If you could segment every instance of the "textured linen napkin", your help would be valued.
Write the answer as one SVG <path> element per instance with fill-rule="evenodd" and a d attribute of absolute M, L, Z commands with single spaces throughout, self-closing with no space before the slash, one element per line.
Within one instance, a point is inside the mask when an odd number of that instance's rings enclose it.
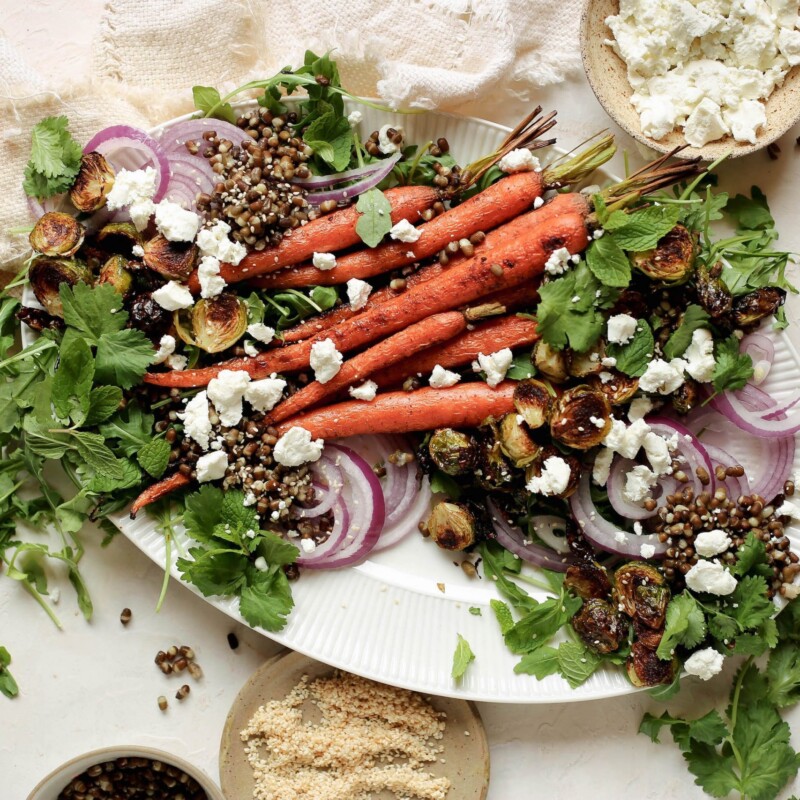
<path fill-rule="evenodd" d="M 503 92 L 524 97 L 533 88 L 559 81 L 579 68 L 578 25 L 581 0 L 383 0 L 341 0 L 311 3 L 306 0 L 172 0 L 109 0 L 93 45 L 93 74 L 77 85 L 49 86 L 24 62 L 24 42 L 11 43 L 0 35 L 0 265 L 11 265 L 27 248 L 25 237 L 8 237 L 6 230 L 30 221 L 20 182 L 30 148 L 29 129 L 45 115 L 67 114 L 73 134 L 82 142 L 105 125 L 122 122 L 145 127 L 192 110 L 190 86 L 199 83 L 228 91 L 252 78 L 269 76 L 285 66 L 301 63 L 305 49 L 333 50 L 346 85 L 357 94 L 379 96 L 391 106 L 454 109 L 486 92 Z"/>

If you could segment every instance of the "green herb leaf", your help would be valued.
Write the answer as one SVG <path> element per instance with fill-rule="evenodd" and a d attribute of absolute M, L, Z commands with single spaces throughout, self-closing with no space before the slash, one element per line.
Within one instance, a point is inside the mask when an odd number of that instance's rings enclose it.
<path fill-rule="evenodd" d="M 300 553 L 297 547 L 275 534 L 267 531 L 261 531 L 258 541 L 257 554 L 264 557 L 268 564 L 276 566 L 282 566 L 293 564 L 296 560 Z"/>
<path fill-rule="evenodd" d="M 707 327 L 710 320 L 708 313 L 700 306 L 693 304 L 689 304 L 684 313 L 680 325 L 670 337 L 664 348 L 664 358 L 668 360 L 681 356 L 691 343 L 693 332 L 697 329 Z"/>
<path fill-rule="evenodd" d="M 70 327 L 81 333 L 90 345 L 98 345 L 102 337 L 122 330 L 125 326 L 128 316 L 122 308 L 122 298 L 110 284 L 100 284 L 94 288 L 84 283 L 78 283 L 73 287 L 63 282 L 59 288 L 59 293 L 64 309 L 64 321 Z"/>
<path fill-rule="evenodd" d="M 155 355 L 152 344 L 142 331 L 134 329 L 127 329 L 103 336 L 98 345 L 96 356 L 96 376 L 99 381 L 127 389 L 139 383 L 146 370 L 152 363 Z"/>
<path fill-rule="evenodd" d="M 372 189 L 358 197 L 356 208 L 360 215 L 356 224 L 356 231 L 361 239 L 367 246 L 372 248 L 377 246 L 392 227 L 391 212 L 391 205 L 383 193 L 378 189 Z"/>
<path fill-rule="evenodd" d="M 120 478 L 110 477 L 106 472 L 96 472 L 86 485 L 86 489 L 95 493 L 113 493 L 136 486 L 142 481 L 142 472 L 133 462 L 127 459 L 120 459 L 122 474 Z M 75 523 L 75 533 L 82 527 L 88 515 L 82 514 L 79 522 Z M 62 520 L 62 527 L 65 525 Z"/>
<path fill-rule="evenodd" d="M 696 647 L 705 638 L 707 630 L 704 615 L 702 609 L 692 595 L 686 591 L 672 598 L 667 608 L 665 631 L 656 652 L 660 660 L 670 660 L 676 647 L 682 645 L 691 648 Z"/>
<path fill-rule="evenodd" d="M 110 418 L 117 410 L 122 400 L 122 390 L 116 386 L 100 386 L 92 389 L 89 395 L 89 406 L 86 418 L 83 424 L 88 427 L 92 427 L 104 422 Z"/>
<path fill-rule="evenodd" d="M 248 561 L 246 556 L 239 550 L 227 549 L 220 549 L 205 550 L 200 547 L 189 550 L 193 560 L 178 558 L 177 566 L 184 580 L 193 584 L 205 596 L 219 595 L 224 596 L 238 594 L 245 584 L 245 571 Z"/>
<path fill-rule="evenodd" d="M 646 713 L 640 725 L 638 732 L 648 735 L 654 743 L 659 743 L 659 735 L 662 728 L 669 727 L 675 741 L 684 751 L 689 749 L 692 742 L 697 742 L 710 745 L 720 745 L 728 732 L 725 722 L 715 709 L 702 717 L 692 721 L 688 721 L 672 717 L 666 712 L 659 717 Z"/>
<path fill-rule="evenodd" d="M 140 407 L 134 403 L 129 403 L 126 408 L 121 411 L 108 421 L 99 424 L 99 432 L 107 439 L 118 441 L 118 446 L 126 456 L 133 456 L 151 441 L 154 419 L 153 415 L 143 413 Z M 205 489 L 213 487 L 202 487 Z"/>
<path fill-rule="evenodd" d="M 515 355 L 512 361 L 511 365 L 506 373 L 506 378 L 512 380 L 524 380 L 533 377 L 537 371 L 532 362 L 532 351 L 525 351 Z"/>
<path fill-rule="evenodd" d="M 11 656 L 6 648 L 0 646 L 0 693 L 9 698 L 13 698 L 17 696 L 19 692 L 18 685 L 8 669 L 11 662 Z"/>
<path fill-rule="evenodd" d="M 322 311 L 328 310 L 334 307 L 338 299 L 338 292 L 335 286 L 313 286 L 309 292 L 309 296 L 313 302 L 317 304 Z"/>
<path fill-rule="evenodd" d="M 613 236 L 604 236 L 592 243 L 586 254 L 587 263 L 594 276 L 603 284 L 607 286 L 625 288 L 629 285 L 631 278 L 631 266 L 627 257 Z"/>
<path fill-rule="evenodd" d="M 653 249 L 661 239 L 674 228 L 680 217 L 680 208 L 673 205 L 664 206 L 653 206 L 627 213 L 618 211 L 613 212 L 609 217 L 604 226 L 606 230 L 611 232 L 617 245 L 626 251 L 637 252 Z"/>
<path fill-rule="evenodd" d="M 502 601 L 493 598 L 490 601 L 490 606 L 494 613 L 500 628 L 501 634 L 504 636 L 515 624 L 511 611 L 508 605 Z"/>
<path fill-rule="evenodd" d="M 752 360 L 749 354 L 743 354 L 739 352 L 740 341 L 733 335 L 726 339 L 717 341 L 715 345 L 715 357 L 716 363 L 713 375 L 713 384 L 716 392 L 720 393 L 724 391 L 741 389 L 753 375 L 754 371 Z"/>
<path fill-rule="evenodd" d="M 800 649 L 792 642 L 783 642 L 771 653 L 767 667 L 766 674 L 768 685 L 768 700 L 779 709 L 796 704 L 800 699 Z"/>
<path fill-rule="evenodd" d="M 306 144 L 336 172 L 340 172 L 348 166 L 350 159 L 353 142 L 352 130 L 346 117 L 340 116 L 331 111 L 325 113 L 313 120 L 303 133 L 303 138 Z"/>
<path fill-rule="evenodd" d="M 70 418 L 78 425 L 82 424 L 86 418 L 90 403 L 90 391 L 92 386 L 95 370 L 94 360 L 90 349 L 84 340 L 75 338 L 64 344 L 61 349 L 58 368 L 55 373 L 52 386 L 52 402 L 58 417 L 65 420 Z"/>
<path fill-rule="evenodd" d="M 727 203 L 726 211 L 735 222 L 738 228 L 753 230 L 767 230 L 775 226 L 775 222 L 768 205 L 767 198 L 757 186 L 753 186 L 751 190 L 751 198 L 738 194 Z"/>
<path fill-rule="evenodd" d="M 558 649 L 558 659 L 559 671 L 573 689 L 585 682 L 597 669 L 602 662 L 601 657 L 578 642 L 563 642 Z"/>
<path fill-rule="evenodd" d="M 514 668 L 515 673 L 532 675 L 541 680 L 548 676 L 559 672 L 559 655 L 557 649 L 549 646 L 543 646 L 538 649 L 524 655 L 520 661 Z"/>
<path fill-rule="evenodd" d="M 252 292 L 248 297 L 244 299 L 247 309 L 247 314 L 248 324 L 262 323 L 264 319 L 266 307 L 257 292 Z"/>
<path fill-rule="evenodd" d="M 222 520 L 222 502 L 224 494 L 221 489 L 210 485 L 203 485 L 199 490 L 188 495 L 185 500 L 184 525 L 189 536 L 199 542 L 209 543 L 212 539 L 212 531 Z"/>
<path fill-rule="evenodd" d="M 280 631 L 286 624 L 287 618 L 294 606 L 290 584 L 285 574 L 279 569 L 261 572 L 251 568 L 248 572 L 248 584 L 241 589 L 239 608 L 241 614 L 252 627 L 257 626 L 271 632 Z"/>
<path fill-rule="evenodd" d="M 475 606 L 471 606 L 468 610 L 471 615 L 476 616 L 482 616 L 482 609 L 479 607 Z"/>
<path fill-rule="evenodd" d="M 222 103 L 219 91 L 212 87 L 198 86 L 192 86 L 192 92 L 195 108 L 202 112 L 205 117 L 210 117 L 224 120 L 232 124 L 236 124 L 236 116 L 230 103 Z"/>
<path fill-rule="evenodd" d="M 24 191 L 30 196 L 45 198 L 64 192 L 69 189 L 80 169 L 81 147 L 72 137 L 67 129 L 68 121 L 65 116 L 46 118 L 33 127 L 32 134 L 31 157 L 25 169 Z"/>
<path fill-rule="evenodd" d="M 451 674 L 452 678 L 457 681 L 461 680 L 471 662 L 475 660 L 475 655 L 466 639 L 459 633 L 457 643 L 454 653 Z"/>
<path fill-rule="evenodd" d="M 652 331 L 648 323 L 644 320 L 639 320 L 634 337 L 625 345 L 609 344 L 606 349 L 607 355 L 616 358 L 616 369 L 631 377 L 639 377 L 643 375 L 652 360 L 655 345 Z"/>
<path fill-rule="evenodd" d="M 538 604 L 509 630 L 505 634 L 505 641 L 512 653 L 521 654 L 531 652 L 548 643 L 552 638 L 574 615 L 580 608 L 582 604 L 582 599 L 563 592 L 556 598 L 551 598 Z"/>
<path fill-rule="evenodd" d="M 94 471 L 104 473 L 111 479 L 119 479 L 123 477 L 122 461 L 118 459 L 106 444 L 103 436 L 92 432 L 73 430 L 70 435 L 81 457 Z"/>
<path fill-rule="evenodd" d="M 169 458 L 171 450 L 170 444 L 164 439 L 157 438 L 152 440 L 139 451 L 137 459 L 142 468 L 152 477 L 157 479 L 161 477 L 165 471 L 169 463 Z"/>
<path fill-rule="evenodd" d="M 485 541 L 479 544 L 477 549 L 482 559 L 481 565 L 486 579 L 493 582 L 499 591 L 519 612 L 525 613 L 532 611 L 538 604 L 536 600 L 532 598 L 520 587 L 506 576 L 504 572 L 504 561 L 508 553 L 504 548 L 495 542 Z M 493 609 L 497 612 L 496 606 L 492 605 Z"/>
<path fill-rule="evenodd" d="M 749 532 L 743 545 L 739 547 L 736 553 L 737 558 L 736 563 L 729 569 L 733 574 L 738 576 L 742 576 L 755 570 L 757 566 L 767 564 L 767 556 L 765 543 L 752 532 Z M 773 573 L 769 568 L 769 575 Z"/>
<path fill-rule="evenodd" d="M 430 476 L 430 484 L 432 493 L 442 493 L 451 499 L 456 500 L 460 498 L 462 491 L 460 486 L 453 477 L 440 470 L 434 470 Z"/>

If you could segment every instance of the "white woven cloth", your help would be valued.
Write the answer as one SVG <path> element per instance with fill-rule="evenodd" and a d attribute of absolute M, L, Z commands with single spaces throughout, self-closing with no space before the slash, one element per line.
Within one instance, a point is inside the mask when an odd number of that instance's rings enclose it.
<path fill-rule="evenodd" d="M 300 64 L 307 48 L 319 53 L 333 49 L 346 87 L 358 94 L 381 96 L 390 106 L 456 109 L 490 91 L 525 96 L 535 87 L 557 82 L 579 68 L 578 23 L 581 0 L 325 0 L 316 3 L 305 0 L 109 0 L 94 41 L 92 74 L 78 85 L 50 86 L 25 63 L 23 42 L 0 39 L 0 264 L 9 264 L 25 250 L 24 239 L 6 236 L 7 228 L 28 223 L 27 210 L 20 183 L 30 147 L 29 129 L 44 115 L 66 113 L 74 136 L 83 141 L 102 126 L 117 122 L 146 126 L 191 110 L 191 86 L 198 83 L 228 91 L 252 78 L 269 76 L 285 66 Z"/>

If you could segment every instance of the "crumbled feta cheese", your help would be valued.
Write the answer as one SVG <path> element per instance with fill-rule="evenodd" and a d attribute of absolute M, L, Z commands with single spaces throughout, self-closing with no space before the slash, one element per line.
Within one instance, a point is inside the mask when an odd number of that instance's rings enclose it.
<path fill-rule="evenodd" d="M 405 243 L 413 243 L 419 240 L 421 236 L 421 231 L 415 227 L 407 219 L 403 219 L 393 225 L 389 232 L 389 236 L 393 239 Z"/>
<path fill-rule="evenodd" d="M 174 202 L 164 200 L 156 205 L 155 210 L 156 225 L 160 233 L 167 239 L 174 242 L 192 242 L 197 234 L 200 223 L 200 217 L 194 212 L 186 209 Z"/>
<path fill-rule="evenodd" d="M 650 427 L 642 418 L 626 426 L 624 422 L 616 420 L 612 420 L 612 428 L 604 441 L 604 444 L 619 453 L 625 458 L 634 459 L 644 444 L 651 432 Z"/>
<path fill-rule="evenodd" d="M 209 382 L 207 389 L 208 397 L 212 402 L 222 425 L 230 427 L 236 425 L 241 421 L 243 412 L 243 399 L 247 388 L 250 382 L 250 375 L 242 370 L 223 370 Z"/>
<path fill-rule="evenodd" d="M 353 129 L 358 126 L 362 120 L 363 116 L 361 112 L 357 110 L 353 110 L 347 117 L 348 122 Z"/>
<path fill-rule="evenodd" d="M 188 401 L 183 412 L 178 412 L 178 418 L 183 421 L 185 435 L 197 442 L 204 451 L 209 449 L 209 440 L 212 428 L 209 415 L 209 405 L 206 391 L 201 391 Z"/>
<path fill-rule="evenodd" d="M 269 566 L 267 560 L 262 556 L 260 556 L 255 559 L 254 564 L 255 568 L 260 571 L 265 572 L 269 570 Z"/>
<path fill-rule="evenodd" d="M 795 519 L 800 519 L 800 506 L 795 502 L 787 499 L 776 509 L 776 515 L 789 517 Z"/>
<path fill-rule="evenodd" d="M 537 197 L 536 197 L 533 203 L 533 208 L 536 210 L 542 207 L 545 203 L 544 199 L 540 196 L 539 196 Z"/>
<path fill-rule="evenodd" d="M 621 544 L 625 544 L 628 540 L 628 536 L 626 532 L 621 530 L 617 530 L 614 535 L 615 541 Z"/>
<path fill-rule="evenodd" d="M 684 128 L 684 134 L 687 141 L 691 146 L 699 148 L 710 142 L 721 138 L 731 132 L 723 117 L 721 107 L 707 96 L 697 105 L 687 119 Z"/>
<path fill-rule="evenodd" d="M 668 362 L 657 358 L 649 363 L 644 373 L 639 379 L 639 387 L 642 391 L 663 394 L 670 394 L 679 388 L 684 382 L 684 370 L 686 362 L 682 359 L 675 358 Z"/>
<path fill-rule="evenodd" d="M 230 225 L 221 220 L 217 220 L 212 226 L 201 228 L 197 234 L 196 243 L 202 255 L 213 257 L 222 262 L 234 265 L 239 264 L 246 255 L 247 251 L 245 246 L 241 243 L 232 241 L 228 236 L 231 231 Z"/>
<path fill-rule="evenodd" d="M 187 308 L 193 305 L 194 300 L 190 290 L 184 285 L 180 284 L 175 281 L 170 281 L 152 293 L 152 297 L 156 302 L 160 306 L 166 310 L 171 311 Z"/>
<path fill-rule="evenodd" d="M 663 475 L 671 473 L 671 465 L 672 459 L 667 440 L 663 437 L 651 431 L 646 434 L 643 444 L 644 450 L 653 471 L 658 475 Z M 643 419 L 638 422 L 646 424 Z"/>
<path fill-rule="evenodd" d="M 486 383 L 493 388 L 503 381 L 507 372 L 510 367 L 513 360 L 513 356 L 512 352 L 508 347 L 489 355 L 479 353 L 477 361 L 472 363 L 472 367 L 473 371 L 478 372 L 483 371 L 486 376 Z"/>
<path fill-rule="evenodd" d="M 348 391 L 349 395 L 355 399 L 363 401 L 372 401 L 375 397 L 377 392 L 378 386 L 375 382 L 370 380 L 357 387 L 350 387 Z"/>
<path fill-rule="evenodd" d="M 694 547 L 697 554 L 702 557 L 709 558 L 720 554 L 728 550 L 731 545 L 731 540 L 723 530 L 717 529 L 707 531 L 701 531 L 695 536 L 694 543 Z"/>
<path fill-rule="evenodd" d="M 301 427 L 292 427 L 279 439 L 273 450 L 273 456 L 278 463 L 285 466 L 294 467 L 310 462 L 316 461 L 320 458 L 324 445 L 323 439 L 312 441 L 311 434 L 305 429 Z"/>
<path fill-rule="evenodd" d="M 165 363 L 169 368 L 175 371 L 180 371 L 186 369 L 188 362 L 187 357 L 183 355 L 171 354 L 166 358 Z"/>
<path fill-rule="evenodd" d="M 130 206 L 131 217 L 137 230 L 142 231 L 147 224 L 154 209 L 152 198 L 155 193 L 157 172 L 153 167 L 147 167 L 142 170 L 134 170 L 120 169 L 116 174 L 114 183 L 106 198 L 106 208 L 111 211 Z M 137 206 L 135 213 L 132 206 Z"/>
<path fill-rule="evenodd" d="M 592 236 L 593 240 L 597 240 L 601 238 L 605 234 L 605 230 L 601 228 L 600 228 L 593 230 Z"/>
<path fill-rule="evenodd" d="M 721 671 L 724 661 L 724 656 L 715 649 L 710 647 L 696 651 L 688 657 L 684 664 L 684 668 L 687 674 L 699 677 L 702 680 L 707 681 L 716 675 Z"/>
<path fill-rule="evenodd" d="M 174 337 L 170 335 L 163 335 L 159 342 L 159 348 L 155 355 L 153 363 L 156 364 L 160 364 L 166 361 L 168 357 L 174 353 L 176 345 L 176 341 Z"/>
<path fill-rule="evenodd" d="M 634 399 L 629 406 L 628 417 L 631 422 L 634 422 L 645 417 L 654 407 L 654 405 L 650 399 L 646 397 L 640 397 Z"/>
<path fill-rule="evenodd" d="M 137 231 L 143 231 L 148 225 L 152 216 L 155 212 L 155 205 L 152 200 L 143 199 L 135 202 L 130 205 L 128 209 L 129 216 Z"/>
<path fill-rule="evenodd" d="M 314 372 L 316 380 L 323 384 L 329 382 L 339 371 L 343 362 L 343 356 L 336 348 L 333 341 L 328 338 L 324 340 L 316 342 L 312 345 L 310 356 L 310 365 Z"/>
<path fill-rule="evenodd" d="M 204 454 L 197 459 L 196 466 L 196 476 L 199 483 L 222 479 L 225 475 L 229 463 L 227 453 L 221 450 Z"/>
<path fill-rule="evenodd" d="M 698 560 L 686 574 L 685 578 L 687 587 L 692 591 L 708 593 L 719 596 L 729 595 L 736 589 L 737 583 L 736 578 L 717 561 Z"/>
<path fill-rule="evenodd" d="M 540 161 L 528 148 L 521 148 L 512 150 L 500 159 L 497 166 L 501 171 L 508 174 L 529 171 L 541 171 L 541 166 Z"/>
<path fill-rule="evenodd" d="M 643 533 L 643 528 L 641 522 L 636 521 L 633 526 L 634 530 L 634 532 L 637 536 L 641 536 Z"/>
<path fill-rule="evenodd" d="M 606 423 L 605 419 L 597 417 L 592 415 L 590 417 L 590 421 L 596 428 L 601 429 L 605 428 Z"/>
<path fill-rule="evenodd" d="M 607 371 L 601 371 L 598 376 L 602 384 L 607 384 L 614 379 L 614 374 Z"/>
<path fill-rule="evenodd" d="M 617 363 L 617 359 L 613 357 L 603 357 L 601 361 L 602 366 L 608 367 L 610 368 L 615 367 Z"/>
<path fill-rule="evenodd" d="M 623 345 L 628 343 L 634 336 L 637 329 L 638 321 L 630 315 L 622 313 L 612 316 L 608 319 L 607 328 L 607 341 L 611 343 Z"/>
<path fill-rule="evenodd" d="M 570 261 L 570 253 L 566 248 L 562 247 L 552 252 L 545 263 L 544 271 L 551 275 L 561 275 L 568 269 Z"/>
<path fill-rule="evenodd" d="M 263 344 L 267 344 L 271 342 L 275 335 L 275 330 L 263 323 L 259 322 L 248 325 L 247 329 L 247 333 L 255 339 Z"/>
<path fill-rule="evenodd" d="M 325 271 L 333 269 L 336 267 L 336 258 L 334 254 L 321 252 L 313 252 L 312 261 L 313 266 L 321 270 Z"/>
<path fill-rule="evenodd" d="M 702 383 L 711 382 L 715 368 L 714 349 L 714 341 L 712 333 L 707 329 L 699 328 L 693 331 L 691 342 L 684 353 L 683 358 L 686 362 L 686 372 L 693 378 Z"/>
<path fill-rule="evenodd" d="M 313 553 L 316 549 L 316 543 L 312 539 L 308 538 L 300 538 L 300 546 L 303 552 L 307 554 Z"/>
<path fill-rule="evenodd" d="M 243 348 L 246 355 L 250 357 L 254 357 L 258 356 L 260 351 L 258 349 L 251 340 L 245 340 L 243 344 Z"/>
<path fill-rule="evenodd" d="M 380 151 L 386 155 L 390 155 L 396 152 L 399 148 L 398 144 L 394 143 L 388 134 L 389 129 L 393 129 L 398 132 L 402 133 L 402 129 L 387 123 L 378 130 L 378 146 Z"/>
<path fill-rule="evenodd" d="M 541 475 L 531 477 L 526 487 L 529 492 L 548 496 L 562 494 L 568 487 L 571 471 L 569 464 L 559 456 L 551 456 L 543 462 Z"/>
<path fill-rule="evenodd" d="M 643 559 L 651 559 L 655 554 L 655 546 L 646 543 L 641 545 L 640 549 L 640 553 Z"/>
<path fill-rule="evenodd" d="M 245 387 L 244 398 L 251 406 L 256 411 L 265 413 L 273 409 L 281 399 L 286 385 L 286 381 L 281 379 L 273 378 L 267 378 L 259 380 L 252 381 Z"/>
<path fill-rule="evenodd" d="M 144 258 L 144 250 L 142 246 L 138 244 L 134 244 L 132 248 L 132 255 L 139 258 Z"/>
<path fill-rule="evenodd" d="M 627 473 L 625 487 L 622 493 L 626 499 L 634 503 L 639 503 L 649 497 L 651 488 L 656 485 L 658 476 L 644 465 L 636 465 Z"/>
<path fill-rule="evenodd" d="M 429 386 L 436 388 L 445 388 L 450 387 L 456 384 L 461 380 L 461 376 L 457 372 L 450 371 L 437 364 L 433 369 L 429 379 Z"/>
<path fill-rule="evenodd" d="M 580 295 L 576 295 L 572 297 L 571 300 L 572 303 L 576 303 L 580 301 L 581 299 Z"/>
<path fill-rule="evenodd" d="M 353 278 L 347 281 L 347 293 L 351 309 L 355 311 L 361 310 L 366 304 L 372 289 L 371 284 L 357 278 Z"/>
<path fill-rule="evenodd" d="M 216 297 L 223 291 L 226 286 L 226 282 L 220 275 L 220 261 L 216 258 L 212 256 L 203 256 L 200 260 L 198 268 L 198 276 L 201 289 L 201 297 L 206 299 Z"/>
<path fill-rule="evenodd" d="M 614 454 L 612 449 L 604 448 L 597 453 L 593 467 L 592 477 L 596 484 L 603 485 L 607 483 Z"/>

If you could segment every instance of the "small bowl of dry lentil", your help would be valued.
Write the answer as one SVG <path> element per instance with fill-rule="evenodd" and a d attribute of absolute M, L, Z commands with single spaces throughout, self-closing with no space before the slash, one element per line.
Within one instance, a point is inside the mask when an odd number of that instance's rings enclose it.
<path fill-rule="evenodd" d="M 221 791 L 205 773 L 177 756 L 155 749 L 133 745 L 98 749 L 72 759 L 56 769 L 43 779 L 28 796 L 27 800 L 112 800 L 148 800 L 153 797 L 162 800 L 226 800 Z"/>

